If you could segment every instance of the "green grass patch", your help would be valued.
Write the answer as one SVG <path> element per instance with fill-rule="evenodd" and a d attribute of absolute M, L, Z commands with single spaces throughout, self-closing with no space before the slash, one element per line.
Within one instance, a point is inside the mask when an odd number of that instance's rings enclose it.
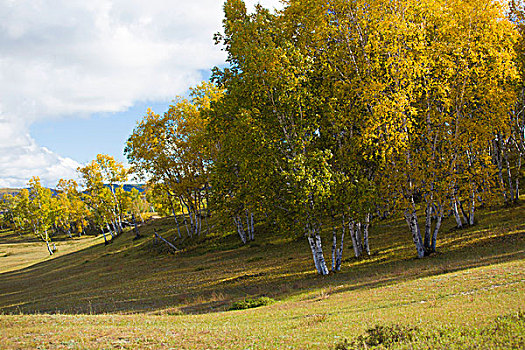
<path fill-rule="evenodd" d="M 179 237 L 172 218 L 153 220 L 139 229 L 144 239 L 133 241 L 134 231 L 126 231 L 106 247 L 102 235 L 60 239 L 56 241 L 58 252 L 50 258 L 44 243 L 10 232 L 0 232 L 0 251 L 9 255 L 0 259 L 0 349 L 33 348 L 60 349 L 68 347 L 76 349 L 125 348 L 226 349 L 333 349 L 338 344 L 361 346 L 353 341 L 362 340 L 368 347 L 433 348 L 468 348 L 470 337 L 487 345 L 481 348 L 509 348 L 511 333 L 523 335 L 523 321 L 513 318 L 519 310 L 525 310 L 525 206 L 509 208 L 488 208 L 477 213 L 478 225 L 455 231 L 453 218 L 445 219 L 438 241 L 438 253 L 423 259 L 416 259 L 411 236 L 404 221 L 397 218 L 375 222 L 370 231 L 371 258 L 353 259 L 350 239 L 345 240 L 344 261 L 340 272 L 321 277 L 316 274 L 307 240 L 265 230 L 256 232 L 256 244 L 243 246 L 235 232 L 214 232 L 195 238 Z M 263 295 L 280 302 L 239 312 L 228 312 L 234 302 L 246 297 Z M 331 229 L 328 225 L 323 233 L 324 256 L 330 264 Z M 181 250 L 174 253 L 152 237 L 154 229 Z M 503 340 L 500 346 L 489 334 L 495 331 Z M 514 312 L 514 316 L 496 317 Z"/>
<path fill-rule="evenodd" d="M 267 297 L 258 297 L 260 298 L 250 299 L 246 299 L 239 301 L 235 302 L 230 306 L 229 310 L 241 310 L 260 307 L 269 305 L 275 302 L 275 300 L 271 298 Z"/>
<path fill-rule="evenodd" d="M 486 327 L 440 327 L 436 329 L 423 329 L 397 325 L 384 326 L 378 325 L 367 330 L 364 335 L 359 336 L 350 341 L 346 340 L 335 345 L 335 350 L 394 349 L 490 349 L 525 349 L 525 313 L 520 311 L 513 314 L 497 317 Z"/>

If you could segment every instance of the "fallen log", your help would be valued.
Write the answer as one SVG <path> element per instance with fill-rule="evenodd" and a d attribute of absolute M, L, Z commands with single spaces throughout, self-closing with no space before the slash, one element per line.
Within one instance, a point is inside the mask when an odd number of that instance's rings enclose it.
<path fill-rule="evenodd" d="M 177 248 L 171 243 L 165 239 L 156 232 L 156 230 L 154 230 L 154 234 L 156 238 L 158 238 L 164 242 L 175 252 L 179 250 L 178 248 Z"/>

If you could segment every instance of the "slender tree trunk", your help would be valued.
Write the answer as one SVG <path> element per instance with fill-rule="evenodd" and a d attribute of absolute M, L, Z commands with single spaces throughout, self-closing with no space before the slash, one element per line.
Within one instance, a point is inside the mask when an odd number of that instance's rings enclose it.
<path fill-rule="evenodd" d="M 340 247 L 337 252 L 336 262 L 335 271 L 340 271 L 340 270 L 342 263 L 343 249 L 344 245 L 345 229 L 345 217 L 343 213 L 342 220 L 342 233 Z"/>
<path fill-rule="evenodd" d="M 431 196 L 431 200 L 427 202 L 426 210 L 425 213 L 426 217 L 425 224 L 424 247 L 426 251 L 430 250 L 431 242 L 431 237 L 432 223 L 433 213 L 432 198 Z"/>
<path fill-rule="evenodd" d="M 50 255 L 53 255 L 53 250 L 50 246 L 48 241 L 46 239 L 46 244 L 48 251 Z"/>
<path fill-rule="evenodd" d="M 251 227 L 250 231 L 251 235 L 251 240 L 253 241 L 255 237 L 254 236 L 254 217 L 253 213 L 250 213 L 251 223 Z"/>
<path fill-rule="evenodd" d="M 355 231 L 354 231 L 356 239 L 357 247 L 357 248 L 359 252 L 359 256 L 361 256 L 363 252 L 363 247 L 362 243 L 361 230 L 362 226 L 361 222 L 358 222 L 356 225 Z"/>
<path fill-rule="evenodd" d="M 179 196 L 179 201 L 180 201 L 183 218 L 183 222 L 186 228 L 188 237 L 191 237 L 191 232 L 189 227 L 188 226 L 188 225 L 184 209 L 184 205 L 182 200 Z M 188 215 L 189 216 L 190 216 L 189 212 Z"/>
<path fill-rule="evenodd" d="M 108 223 L 106 221 L 106 226 L 113 240 L 114 236 L 113 233 Z"/>
<path fill-rule="evenodd" d="M 312 252 L 315 265 L 318 273 L 322 275 L 328 275 L 329 271 L 326 265 L 322 249 L 321 238 L 317 230 L 313 229 L 314 230 L 310 230 L 310 234 L 308 235 L 308 239 Z"/>
<path fill-rule="evenodd" d="M 522 155 L 520 151 L 519 153 L 518 160 L 517 173 L 516 171 L 517 175 L 515 181 L 515 194 L 514 201 L 517 203 L 519 200 L 519 180 L 521 172 L 522 159 Z"/>
<path fill-rule="evenodd" d="M 117 224 L 115 222 L 115 218 L 112 222 L 111 220 L 111 224 L 113 228 L 113 230 L 116 236 L 117 234 L 118 236 L 119 230 L 118 232 Z"/>
<path fill-rule="evenodd" d="M 476 200 L 475 189 L 473 188 L 471 189 L 470 204 L 469 221 L 469 225 L 472 226 L 473 226 L 475 222 L 474 218 L 475 212 L 475 208 Z"/>
<path fill-rule="evenodd" d="M 201 236 L 200 235 L 202 226 L 202 213 L 200 207 L 200 205 L 199 204 L 199 208 L 197 216 L 198 216 L 198 228 L 197 235 Z"/>
<path fill-rule="evenodd" d="M 120 234 L 123 233 L 123 226 L 122 219 L 120 215 L 117 215 L 117 220 L 119 232 Z"/>
<path fill-rule="evenodd" d="M 437 237 L 442 221 L 443 215 L 443 210 L 441 204 L 439 204 L 438 212 L 435 226 L 432 237 L 432 241 L 430 249 L 431 253 L 436 251 L 436 247 Z"/>
<path fill-rule="evenodd" d="M 333 216 L 332 219 L 332 229 L 333 233 L 332 238 L 332 252 L 331 250 L 332 256 L 332 264 L 331 271 L 334 272 L 336 271 L 336 261 L 337 241 L 337 237 L 335 225 Z"/>
<path fill-rule="evenodd" d="M 368 256 L 370 256 L 369 239 L 369 235 L 370 217 L 370 213 L 367 213 L 365 217 L 365 223 L 363 226 L 363 236 L 364 248 Z"/>
<path fill-rule="evenodd" d="M 233 218 L 239 235 L 243 244 L 245 244 L 247 243 L 247 239 L 246 234 L 242 226 L 242 223 L 239 216 L 234 216 Z"/>
<path fill-rule="evenodd" d="M 469 221 L 468 219 L 468 215 L 465 211 L 463 206 L 463 202 L 461 202 L 458 198 L 457 204 L 458 202 L 458 207 L 459 207 L 461 211 L 460 210 L 460 215 L 464 224 L 464 225 L 468 225 Z"/>
<path fill-rule="evenodd" d="M 135 236 L 135 238 L 139 238 L 140 236 L 139 230 L 138 227 L 136 220 L 136 218 L 134 214 L 132 214 L 132 218 L 134 226 Z"/>
<path fill-rule="evenodd" d="M 197 236 L 197 219 L 196 215 L 198 215 L 194 212 L 195 213 L 190 213 L 190 220 L 191 230 L 195 236 L 196 234 Z"/>
<path fill-rule="evenodd" d="M 501 188 L 503 192 L 505 203 L 508 203 L 508 197 L 506 187 L 503 179 L 502 170 L 503 169 L 501 151 L 502 153 L 501 146 L 501 138 L 498 134 L 497 136 L 497 140 L 498 141 L 494 140 L 494 146 L 495 156 L 497 164 L 498 170 L 498 175 Z"/>
<path fill-rule="evenodd" d="M 513 198 L 514 192 L 515 194 L 514 187 L 512 177 L 511 167 L 510 164 L 508 154 L 506 147 L 504 151 L 504 156 L 507 172 L 508 182 L 510 197 L 510 201 L 515 201 L 515 199 Z"/>
<path fill-rule="evenodd" d="M 415 210 L 406 209 L 404 215 L 407 223 L 412 233 L 414 243 L 416 247 L 417 253 L 418 258 L 423 258 L 425 255 L 425 251 L 421 237 L 417 217 Z"/>
<path fill-rule="evenodd" d="M 351 219 L 349 222 L 349 231 L 351 238 L 355 256 L 357 258 L 359 258 L 361 253 L 359 250 L 355 233 L 355 224 L 354 220 Z"/>
<path fill-rule="evenodd" d="M 451 204 L 451 208 L 453 212 L 456 222 L 457 228 L 462 228 L 463 226 L 463 224 L 459 215 L 459 211 L 458 206 L 455 195 L 454 193 Z"/>

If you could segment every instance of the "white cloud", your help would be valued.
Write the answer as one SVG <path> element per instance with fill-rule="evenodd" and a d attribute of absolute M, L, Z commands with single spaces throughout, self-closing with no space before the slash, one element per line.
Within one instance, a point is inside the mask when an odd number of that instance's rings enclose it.
<path fill-rule="evenodd" d="M 52 187 L 56 185 L 57 181 L 61 178 L 76 179 L 76 168 L 81 165 L 74 160 L 67 158 L 61 157 L 44 147 L 39 147 L 25 130 L 25 126 L 23 124 L 12 123 L 5 120 L 0 120 L 0 156 L 0 187 L 21 187 L 26 185 L 28 180 L 34 176 L 39 176 L 43 184 Z"/>
<path fill-rule="evenodd" d="M 77 164 L 37 145 L 26 130 L 32 122 L 74 115 L 87 117 L 94 112 L 124 111 L 138 101 L 156 101 L 169 100 L 182 93 L 202 79 L 200 72 L 224 62 L 225 54 L 213 44 L 212 35 L 221 29 L 223 2 L 218 0 L 170 1 L 158 0 L 0 0 L 0 111 L 0 185 L 21 186 L 32 176 L 42 172 L 42 178 L 53 182 L 60 177 L 70 176 Z M 256 2 L 271 8 L 280 6 L 278 0 L 246 1 L 251 9 Z"/>

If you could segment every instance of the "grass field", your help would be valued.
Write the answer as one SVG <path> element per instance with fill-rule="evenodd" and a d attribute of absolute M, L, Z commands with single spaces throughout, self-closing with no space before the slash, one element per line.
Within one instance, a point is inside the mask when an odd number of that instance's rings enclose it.
<path fill-rule="evenodd" d="M 272 234 L 262 227 L 258 227 L 255 244 L 241 246 L 236 235 L 212 235 L 194 240 L 174 240 L 176 231 L 170 218 L 155 220 L 140 228 L 144 238 L 133 241 L 133 232 L 126 232 L 106 247 L 101 236 L 59 240 L 57 244 L 58 252 L 50 258 L 44 244 L 6 231 L 0 233 L 0 321 L 0 349 L 110 349 L 114 348 L 235 349 L 347 349 L 378 344 L 390 348 L 525 348 L 525 234 L 525 206 L 479 211 L 477 225 L 464 230 L 454 230 L 452 221 L 445 222 L 438 244 L 439 253 L 421 260 L 417 260 L 406 224 L 400 220 L 383 221 L 373 226 L 370 239 L 372 257 L 359 260 L 351 258 L 351 247 L 347 245 L 342 272 L 323 277 L 316 275 L 306 240 Z M 265 296 L 277 300 L 270 305 L 241 311 L 227 311 L 234 301 Z M 182 250 L 171 255 L 161 243 L 155 244 L 152 236 L 153 228 Z M 328 236 L 325 240 L 325 256 L 329 257 Z"/>

